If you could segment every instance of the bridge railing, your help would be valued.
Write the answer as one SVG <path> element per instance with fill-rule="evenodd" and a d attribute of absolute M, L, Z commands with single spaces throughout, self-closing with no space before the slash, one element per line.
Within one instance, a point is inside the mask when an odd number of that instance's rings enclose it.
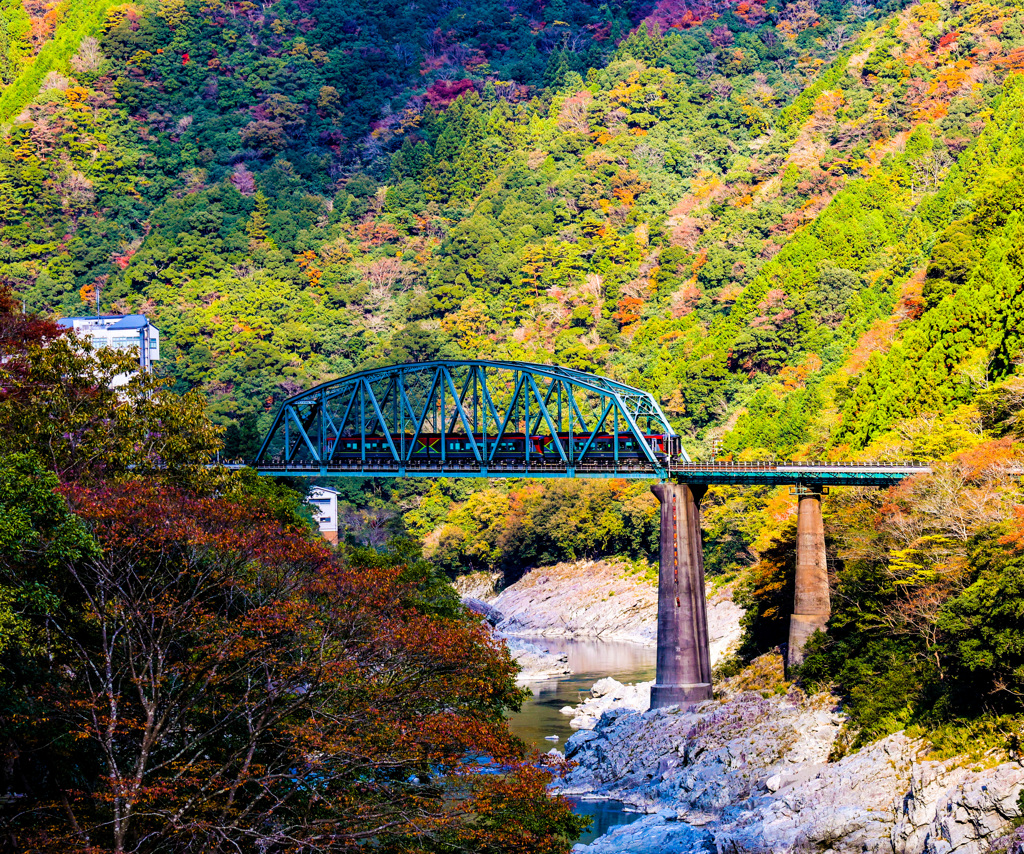
<path fill-rule="evenodd" d="M 703 470 L 707 469 L 724 470 L 776 470 L 782 468 L 824 469 L 835 468 L 848 469 L 853 468 L 881 469 L 886 468 L 916 468 L 924 470 L 930 470 L 930 463 L 915 460 L 903 461 L 802 461 L 784 460 L 739 462 L 731 461 L 712 460 L 703 462 L 697 461 L 677 462 L 672 465 L 672 470 Z"/>

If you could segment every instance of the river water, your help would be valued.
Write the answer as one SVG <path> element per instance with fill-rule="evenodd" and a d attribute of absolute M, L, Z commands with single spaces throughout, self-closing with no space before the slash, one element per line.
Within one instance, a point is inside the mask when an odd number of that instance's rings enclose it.
<path fill-rule="evenodd" d="M 557 638 L 529 638 L 530 642 L 543 649 L 567 655 L 572 674 L 540 682 L 526 683 L 533 696 L 524 703 L 521 711 L 509 716 L 510 729 L 541 752 L 546 752 L 553 747 L 563 751 L 566 739 L 574 732 L 569 725 L 571 717 L 560 713 L 561 707 L 576 705 L 589 695 L 590 688 L 599 679 L 610 676 L 623 684 L 654 680 L 655 673 L 655 648 L 625 642 L 568 640 Z M 593 827 L 577 840 L 587 844 L 616 825 L 626 824 L 639 818 L 640 814 L 626 811 L 620 801 L 590 801 L 573 798 L 577 813 L 590 816 L 594 819 Z M 557 741 L 548 740 L 548 736 L 558 736 Z"/>

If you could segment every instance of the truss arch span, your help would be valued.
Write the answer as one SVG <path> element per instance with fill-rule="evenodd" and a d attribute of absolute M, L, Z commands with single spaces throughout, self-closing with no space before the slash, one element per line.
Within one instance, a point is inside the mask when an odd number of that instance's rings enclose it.
<path fill-rule="evenodd" d="M 568 368 L 511 361 L 441 360 L 397 365 L 363 371 L 319 385 L 282 402 L 254 463 L 260 473 L 357 476 L 490 477 L 585 477 L 668 478 L 674 463 L 689 462 L 679 438 L 653 395 L 611 379 Z"/>

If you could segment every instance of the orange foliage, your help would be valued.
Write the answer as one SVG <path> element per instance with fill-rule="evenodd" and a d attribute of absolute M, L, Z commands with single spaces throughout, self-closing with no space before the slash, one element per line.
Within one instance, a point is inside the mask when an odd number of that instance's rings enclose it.
<path fill-rule="evenodd" d="M 1024 507 L 1020 506 L 1013 507 L 1013 519 L 1011 523 L 1011 528 L 1009 533 L 1000 538 L 999 542 L 1002 545 L 1010 546 L 1015 553 L 1024 553 Z"/>
<path fill-rule="evenodd" d="M 847 367 L 850 371 L 855 373 L 861 370 L 867 363 L 872 354 L 876 352 L 887 352 L 896 333 L 895 321 L 891 319 L 877 321 L 861 336 L 847 362 Z"/>
<path fill-rule="evenodd" d="M 993 64 L 1007 68 L 1010 71 L 1024 71 L 1024 47 L 1017 47 L 1005 56 L 1000 58 L 993 59 Z"/>
<path fill-rule="evenodd" d="M 809 375 L 818 371 L 823 363 L 817 354 L 811 353 L 802 364 L 795 366 L 785 366 L 779 374 L 779 380 L 788 392 L 804 386 Z"/>
<path fill-rule="evenodd" d="M 638 298 L 632 297 L 624 297 L 618 301 L 618 310 L 611 315 L 621 326 L 625 326 L 633 324 L 641 319 L 644 301 Z"/>
<path fill-rule="evenodd" d="M 814 108 L 816 113 L 828 115 L 834 114 L 844 103 L 844 97 L 841 90 L 827 90 L 821 93 L 815 101 Z"/>
<path fill-rule="evenodd" d="M 958 453 L 955 458 L 959 464 L 964 475 L 969 481 L 977 481 L 1012 466 L 1016 463 L 1012 440 L 1009 436 L 996 440 L 988 441 Z"/>
<path fill-rule="evenodd" d="M 396 242 L 401 236 L 396 227 L 388 222 L 371 221 L 358 224 L 355 230 L 361 242 L 363 250 L 378 247 L 386 243 Z"/>
<path fill-rule="evenodd" d="M 287 814 L 289 850 L 308 850 L 328 836 L 336 850 L 357 850 L 385 824 L 401 850 L 423 850 L 441 836 L 456 850 L 557 852 L 566 848 L 557 835 L 577 833 L 568 802 L 545 794 L 550 775 L 522 761 L 522 748 L 508 731 L 500 711 L 516 699 L 514 662 L 480 622 L 458 613 L 434 613 L 432 598 L 403 567 L 380 562 L 351 566 L 300 528 L 284 527 L 257 499 L 202 498 L 149 482 L 85 488 L 71 483 L 60 490 L 98 546 L 90 561 L 63 560 L 59 571 L 84 594 L 81 609 L 89 640 L 62 648 L 63 670 L 39 692 L 37 728 L 24 727 L 16 746 L 52 761 L 48 740 L 61 736 L 61 758 L 88 756 L 73 810 L 39 810 L 42 822 L 26 823 L 19 849 L 56 852 L 78 833 L 104 840 L 103 850 L 126 850 L 142 836 L 154 850 L 179 851 L 210 834 L 210 815 L 215 814 L 218 840 L 239 840 L 260 849 L 279 844 L 278 817 Z M 414 786 L 367 785 L 364 780 L 405 779 L 422 768 L 439 769 L 458 786 L 459 798 L 426 797 Z M 493 756 L 504 773 L 483 775 L 466 757 Z M 91 632 L 127 640 L 118 644 L 92 643 Z M 22 808 L 48 807 L 32 789 Z M 115 811 L 126 817 L 112 830 Z"/>
<path fill-rule="evenodd" d="M 316 266 L 314 262 L 318 259 L 315 251 L 308 250 L 295 257 L 298 265 L 306 274 L 311 285 L 315 286 L 319 285 L 320 280 L 323 274 L 323 270 Z"/>

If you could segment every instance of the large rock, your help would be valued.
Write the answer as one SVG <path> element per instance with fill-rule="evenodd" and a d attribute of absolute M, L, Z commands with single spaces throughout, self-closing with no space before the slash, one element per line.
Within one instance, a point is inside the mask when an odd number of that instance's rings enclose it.
<path fill-rule="evenodd" d="M 897 822 L 892 834 L 893 850 L 899 854 L 915 854 L 921 850 L 932 854 L 979 854 L 990 850 L 990 845 L 1004 833 L 1011 822 L 1021 816 L 1021 794 L 1024 789 L 1024 771 L 1019 762 L 1004 763 L 990 769 L 976 770 L 957 766 L 955 759 L 944 762 L 925 762 L 915 766 L 912 774 L 910 791 L 899 805 Z"/>
<path fill-rule="evenodd" d="M 565 756 L 579 764 L 557 784 L 562 790 L 578 794 L 590 792 L 622 800 L 644 810 L 675 809 L 698 820 L 767 791 L 763 783 L 770 777 L 788 772 L 797 764 L 824 765 L 843 721 L 827 694 L 808 699 L 798 692 L 768 699 L 749 691 L 725 703 L 709 701 L 689 711 L 673 707 L 638 713 L 622 705 L 605 711 L 589 734 L 577 733 L 566 742 Z"/>
<path fill-rule="evenodd" d="M 579 638 L 597 638 L 654 644 L 656 636 L 657 590 L 638 574 L 630 574 L 628 565 L 607 561 L 581 561 L 530 570 L 519 581 L 503 590 L 492 604 L 505 616 L 497 628 L 503 635 Z"/>
<path fill-rule="evenodd" d="M 713 834 L 676 821 L 674 813 L 646 816 L 630 824 L 617 827 L 596 840 L 590 846 L 578 845 L 572 850 L 586 854 L 706 854 L 715 854 L 716 850 Z"/>
<path fill-rule="evenodd" d="M 605 677 L 591 687 L 591 696 L 576 706 L 570 724 L 572 729 L 592 729 L 604 713 L 615 707 L 634 711 L 646 711 L 650 705 L 650 692 L 653 682 L 625 685 L 610 677 Z"/>
<path fill-rule="evenodd" d="M 485 601 L 471 596 L 464 596 L 461 600 L 464 605 L 471 611 L 481 616 L 492 626 L 499 624 L 503 619 L 502 613 Z"/>
<path fill-rule="evenodd" d="M 604 679 L 581 709 L 612 697 L 590 729 L 579 730 L 565 743 L 565 757 L 575 765 L 555 783 L 561 792 L 612 797 L 657 816 L 611 832 L 580 852 L 607 854 L 645 850 L 655 854 L 714 851 L 750 854 L 791 854 L 808 851 L 889 854 L 981 854 L 990 850 L 1012 852 L 1019 843 L 1006 835 L 1021 814 L 1024 768 L 1019 762 L 1004 762 L 988 768 L 975 768 L 964 760 L 929 761 L 925 744 L 900 732 L 829 763 L 844 720 L 831 695 L 806 696 L 780 682 L 773 690 L 741 691 L 685 711 L 677 707 L 639 712 L 629 706 L 634 697 Z M 763 681 L 773 669 L 762 660 L 755 682 Z"/>
<path fill-rule="evenodd" d="M 458 576 L 451 582 L 464 602 L 468 597 L 490 603 L 497 597 L 502 577 L 501 573 L 474 572 Z"/>
<path fill-rule="evenodd" d="M 561 676 L 571 674 L 567 655 L 563 653 L 553 653 L 543 649 L 520 638 L 504 638 L 509 650 L 522 669 L 516 678 L 520 682 L 543 681 Z"/>

